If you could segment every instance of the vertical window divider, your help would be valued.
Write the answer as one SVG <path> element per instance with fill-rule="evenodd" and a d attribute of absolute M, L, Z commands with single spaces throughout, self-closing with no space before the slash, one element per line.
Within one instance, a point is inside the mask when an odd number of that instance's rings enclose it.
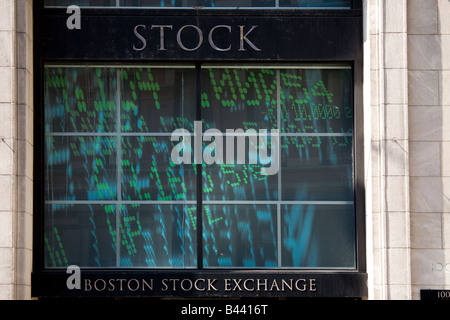
<path fill-rule="evenodd" d="M 277 127 L 279 135 L 278 136 L 279 141 L 278 142 L 278 148 L 276 156 L 277 156 L 278 166 L 277 178 L 278 178 L 278 190 L 277 213 L 277 245 L 278 267 L 282 267 L 281 244 L 281 205 L 282 197 L 281 199 L 282 193 L 281 195 L 282 190 L 281 171 L 282 166 L 281 163 L 281 82 L 280 69 L 276 69 L 277 93 Z"/>
<path fill-rule="evenodd" d="M 197 172 L 197 179 L 196 183 L 197 187 L 197 247 L 197 269 L 202 270 L 203 268 L 203 203 L 202 198 L 203 194 L 202 189 L 202 160 L 200 164 L 196 164 Z M 195 95 L 196 99 L 195 103 L 196 109 L 196 121 L 202 121 L 201 102 L 201 64 L 196 62 L 196 80 Z"/>
<path fill-rule="evenodd" d="M 120 251 L 121 237 L 120 232 L 121 210 L 122 195 L 121 190 L 122 173 L 121 172 L 122 149 L 121 142 L 122 144 L 121 129 L 121 69 L 118 68 L 116 72 L 116 88 L 116 109 L 117 113 L 116 115 L 117 149 L 116 161 L 117 163 L 116 173 L 117 177 L 117 194 L 116 217 L 116 266 L 120 268 Z"/>

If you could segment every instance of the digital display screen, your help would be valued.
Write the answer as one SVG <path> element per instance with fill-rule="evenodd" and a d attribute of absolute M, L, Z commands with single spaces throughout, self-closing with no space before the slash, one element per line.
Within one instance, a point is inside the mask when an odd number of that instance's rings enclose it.
<path fill-rule="evenodd" d="M 44 250 L 46 268 L 66 267 L 73 264 L 81 267 L 162 268 L 198 268 L 198 250 L 202 250 L 204 268 L 274 268 L 355 269 L 356 263 L 353 163 L 353 91 L 352 68 L 344 66 L 229 66 L 204 65 L 199 69 L 193 65 L 113 66 L 68 66 L 46 65 L 44 77 L 45 174 Z M 197 224 L 200 207 L 203 224 Z M 174 132 L 183 132 L 183 137 L 174 138 Z M 199 229 L 202 235 L 201 242 L 197 237 Z"/>

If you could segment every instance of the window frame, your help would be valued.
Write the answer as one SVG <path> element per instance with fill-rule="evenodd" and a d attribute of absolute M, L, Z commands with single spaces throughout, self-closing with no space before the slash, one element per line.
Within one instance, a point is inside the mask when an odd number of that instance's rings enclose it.
<path fill-rule="evenodd" d="M 328 7 L 324 6 L 320 7 L 301 7 L 279 6 L 279 0 L 275 0 L 275 6 L 271 7 L 263 7 L 265 6 L 257 7 L 238 6 L 222 7 L 201 7 L 201 9 L 206 10 L 228 10 L 232 9 L 243 10 L 339 10 L 358 9 L 359 0 L 350 0 L 350 6 L 340 7 Z M 199 8 L 193 7 L 162 7 L 140 6 L 121 6 L 120 3 L 121 0 L 116 0 L 116 4 L 109 6 L 79 6 L 80 8 L 87 9 L 117 9 L 126 10 L 147 9 L 178 10 L 196 10 Z M 50 9 L 59 8 L 66 8 L 66 6 L 52 5 L 45 6 L 45 4 L 42 4 L 42 8 Z"/>
<path fill-rule="evenodd" d="M 223 70 L 228 68 L 234 71 L 239 70 L 250 73 L 254 70 L 272 70 L 277 83 L 275 91 L 276 101 L 276 122 L 272 123 L 279 132 L 279 151 L 282 158 L 282 141 L 287 138 L 300 139 L 304 137 L 339 137 L 343 138 L 348 137 L 353 141 L 353 124 L 345 129 L 346 133 L 320 130 L 318 134 L 310 133 L 292 132 L 283 127 L 282 106 L 282 91 L 286 90 L 281 81 L 282 72 L 300 70 L 307 72 L 313 70 L 320 72 L 326 72 L 330 70 L 352 72 L 351 66 L 347 64 L 285 64 L 279 63 L 274 65 L 257 63 L 234 64 L 212 63 L 200 64 L 200 69 L 196 68 L 195 64 L 160 64 L 156 63 L 139 65 L 134 63 L 117 65 L 103 64 L 90 65 L 78 64 L 46 64 L 45 68 L 53 69 L 55 73 L 57 68 L 78 70 L 83 74 L 93 72 L 97 67 L 117 81 L 117 86 L 113 91 L 116 108 L 112 117 L 114 123 L 110 129 L 105 131 L 65 131 L 51 130 L 45 133 L 46 138 L 53 138 L 58 140 L 62 138 L 75 139 L 79 137 L 95 139 L 108 139 L 114 145 L 117 152 L 112 158 L 118 166 L 123 158 L 119 153 L 124 147 L 121 138 L 130 139 L 137 137 L 168 138 L 171 133 L 155 130 L 142 132 L 133 130 L 129 131 L 123 127 L 120 100 L 123 95 L 123 86 L 127 81 L 120 77 L 125 71 L 129 74 L 138 69 L 152 68 L 154 70 L 171 70 L 180 69 L 192 72 L 191 79 L 195 78 L 199 71 L 202 78 L 201 88 L 195 88 L 192 97 L 204 94 L 208 81 L 202 77 L 210 70 Z M 147 205 L 155 206 L 176 205 L 196 206 L 198 211 L 194 217 L 199 220 L 200 211 L 204 210 L 203 219 L 207 208 L 218 205 L 229 206 L 238 206 L 255 204 L 276 206 L 277 218 L 274 223 L 275 229 L 274 239 L 278 244 L 276 248 L 277 264 L 269 267 L 255 266 L 256 269 L 278 270 L 282 269 L 303 270 L 354 270 L 356 266 L 356 252 L 353 252 L 355 265 L 344 267 L 330 265 L 326 267 L 291 266 L 282 264 L 282 220 L 284 216 L 281 206 L 315 205 L 320 206 L 332 206 L 336 208 L 343 206 L 354 206 L 354 198 L 329 200 L 305 200 L 301 201 L 283 196 L 285 188 L 282 171 L 283 167 L 280 162 L 276 175 L 277 198 L 269 199 L 244 199 L 237 201 L 231 198 L 227 199 L 208 199 L 208 192 L 203 191 L 206 181 L 202 180 L 202 184 L 195 187 L 200 190 L 193 194 L 194 198 L 179 200 L 157 200 L 145 201 L 134 199 L 129 199 L 121 192 L 123 184 L 122 176 L 119 169 L 106 173 L 116 174 L 115 182 L 109 186 L 116 186 L 118 194 L 114 197 L 103 200 L 95 199 L 90 200 L 86 199 L 59 200 L 49 199 L 45 200 L 46 205 L 108 205 L 115 206 L 115 213 L 116 247 L 120 247 L 120 223 L 122 219 L 120 206 Z M 152 267 L 140 265 L 133 268 L 162 269 L 166 268 L 177 269 L 203 269 L 218 269 L 237 270 L 250 268 L 240 265 L 234 265 L 227 267 L 217 265 L 203 266 L 205 252 L 202 243 L 207 228 L 205 224 L 199 227 L 195 249 L 203 252 L 197 255 L 197 264 L 177 267 L 160 265 Z M 203 108 L 200 103 L 194 101 L 195 109 L 191 111 L 191 118 L 188 123 L 201 120 L 205 120 Z M 127 268 L 120 265 L 120 261 L 122 250 L 116 250 L 116 257 L 110 261 L 116 261 L 114 266 L 91 266 L 91 268 L 106 268 L 110 267 Z M 349 92 L 348 98 L 353 96 L 353 78 L 336 78 L 336 80 L 346 80 L 346 88 Z M 193 181 L 198 179 L 199 171 L 209 175 L 211 169 L 197 168 L 197 173 Z M 202 119 L 194 119 L 192 115 L 198 112 L 202 114 Z M 344 164 L 350 167 L 353 172 L 354 162 L 352 157 L 350 162 Z M 52 266 L 47 269 L 58 269 L 58 266 Z M 351 99 L 352 114 L 353 116 L 353 99 Z M 223 131 L 224 137 L 229 134 Z M 224 131 L 222 127 L 215 128 Z M 353 143 L 350 149 L 353 153 Z M 353 173 L 351 179 L 353 187 Z"/>

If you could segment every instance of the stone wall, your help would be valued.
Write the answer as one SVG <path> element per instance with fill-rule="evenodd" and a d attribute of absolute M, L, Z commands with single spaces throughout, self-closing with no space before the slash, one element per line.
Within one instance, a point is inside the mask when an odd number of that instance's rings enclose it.
<path fill-rule="evenodd" d="M 32 76 L 33 72 L 32 19 L 32 0 L 0 0 L 0 299 L 30 299 L 32 251 L 32 220 L 33 138 L 33 83 Z"/>
<path fill-rule="evenodd" d="M 367 205 L 366 209 L 368 246 L 367 251 L 370 299 L 388 299 L 392 298 L 411 299 L 410 260 L 409 166 L 408 102 L 407 37 L 407 0 L 368 0 L 364 2 L 365 21 L 365 99 L 366 185 Z"/>
<path fill-rule="evenodd" d="M 450 74 L 448 70 L 450 63 L 450 23 L 448 19 L 450 12 L 450 2 L 446 0 L 365 0 L 365 69 L 366 165 L 368 254 L 371 299 L 420 299 L 420 289 L 450 289 L 450 266 L 449 262 L 450 244 L 450 179 L 449 143 L 450 133 Z"/>
<path fill-rule="evenodd" d="M 420 289 L 450 289 L 450 238 L 450 71 L 450 2 L 446 0 L 408 0 L 408 65 L 409 95 L 410 173 L 411 223 L 411 256 L 412 262 L 411 273 L 413 298 L 419 298 Z"/>

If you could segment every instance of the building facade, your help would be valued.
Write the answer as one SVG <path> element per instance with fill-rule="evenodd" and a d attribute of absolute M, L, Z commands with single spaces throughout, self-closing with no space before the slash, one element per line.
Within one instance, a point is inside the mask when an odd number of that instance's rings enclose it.
<path fill-rule="evenodd" d="M 443 296 L 450 287 L 448 254 L 450 243 L 448 164 L 450 122 L 446 122 L 449 99 L 446 90 L 448 77 L 450 25 L 445 21 L 450 5 L 446 0 L 292 1 L 230 1 L 224 7 L 176 2 L 163 4 L 150 1 L 1 1 L 0 6 L 1 76 L 0 99 L 0 298 L 5 299 L 28 299 L 49 296 L 189 296 L 346 297 L 379 300 L 418 300 L 430 288 Z"/>

